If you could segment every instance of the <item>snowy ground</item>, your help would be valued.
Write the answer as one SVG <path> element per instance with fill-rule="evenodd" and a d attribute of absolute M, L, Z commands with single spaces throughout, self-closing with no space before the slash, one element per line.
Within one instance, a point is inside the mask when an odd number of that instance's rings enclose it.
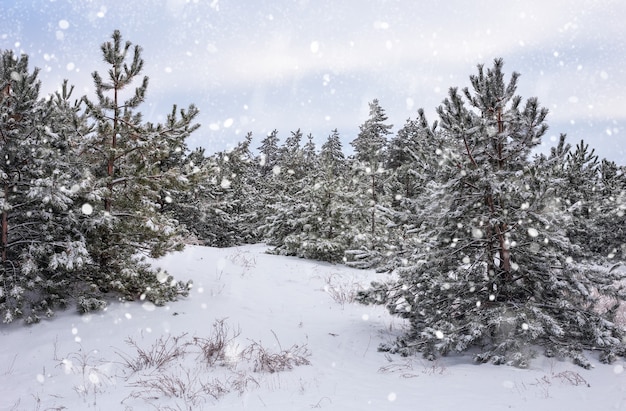
<path fill-rule="evenodd" d="M 81 316 L 69 311 L 31 328 L 16 324 L 0 326 L 2 349 L 0 359 L 0 410 L 206 410 L 304 410 L 315 409 L 340 410 L 626 410 L 626 362 L 610 365 L 597 364 L 593 370 L 584 370 L 570 363 L 539 357 L 525 371 L 505 366 L 474 365 L 468 357 L 446 358 L 433 363 L 417 358 L 408 359 L 377 352 L 378 343 L 394 339 L 403 323 L 389 316 L 382 307 L 363 307 L 351 301 L 354 290 L 379 275 L 373 272 L 265 254 L 263 245 L 221 249 L 192 246 L 157 263 L 179 279 L 191 279 L 196 283 L 189 298 L 160 308 L 147 303 L 114 303 L 104 312 Z"/>

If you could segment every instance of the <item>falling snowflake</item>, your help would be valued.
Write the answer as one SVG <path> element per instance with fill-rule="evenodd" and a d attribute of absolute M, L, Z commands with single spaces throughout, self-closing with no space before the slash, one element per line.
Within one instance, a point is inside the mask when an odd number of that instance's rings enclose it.
<path fill-rule="evenodd" d="M 483 234 L 484 235 L 482 230 L 478 228 L 473 228 L 472 231 L 472 237 L 476 239 L 480 239 L 483 238 Z"/>
<path fill-rule="evenodd" d="M 86 215 L 91 215 L 93 212 L 93 206 L 90 206 L 92 205 L 88 203 L 84 203 L 81 208 L 82 213 Z"/>

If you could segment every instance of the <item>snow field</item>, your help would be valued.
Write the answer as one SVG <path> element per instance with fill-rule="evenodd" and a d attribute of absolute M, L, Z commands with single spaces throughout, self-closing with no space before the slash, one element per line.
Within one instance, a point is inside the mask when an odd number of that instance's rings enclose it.
<path fill-rule="evenodd" d="M 225 249 L 190 246 L 155 262 L 180 280 L 193 279 L 194 287 L 188 298 L 159 308 L 149 303 L 114 302 L 104 311 L 81 316 L 72 311 L 60 313 L 56 318 L 28 328 L 16 323 L 0 327 L 3 349 L 0 355 L 0 409 L 17 410 L 61 409 L 132 410 L 243 410 L 415 410 L 617 410 L 626 409 L 626 375 L 623 361 L 586 370 L 569 363 L 538 356 L 528 369 L 474 364 L 468 356 L 443 358 L 433 362 L 377 352 L 379 343 L 392 341 L 402 330 L 402 321 L 389 315 L 383 307 L 361 306 L 352 301 L 355 290 L 382 276 L 371 271 L 354 270 L 346 267 L 265 254 L 266 246 L 257 245 Z"/>

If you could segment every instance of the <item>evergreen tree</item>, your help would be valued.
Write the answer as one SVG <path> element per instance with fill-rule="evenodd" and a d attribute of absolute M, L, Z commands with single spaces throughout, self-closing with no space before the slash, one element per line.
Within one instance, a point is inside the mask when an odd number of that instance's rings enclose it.
<path fill-rule="evenodd" d="M 387 167 L 392 174 L 388 186 L 395 203 L 399 204 L 401 199 L 412 199 L 418 196 L 426 183 L 434 177 L 440 158 L 437 154 L 439 148 L 435 132 L 437 123 L 430 127 L 423 111 L 421 108 L 418 112 L 418 118 L 414 120 L 409 119 L 393 138 L 389 142 L 387 161 Z"/>
<path fill-rule="evenodd" d="M 616 271 L 591 268 L 576 263 L 572 256 L 575 248 L 567 238 L 563 221 L 568 216 L 552 205 L 554 192 L 540 163 L 529 162 L 529 155 L 547 129 L 545 122 L 547 110 L 540 107 L 536 98 L 528 99 L 523 106 L 521 97 L 515 96 L 518 74 L 514 73 L 506 83 L 499 58 L 487 72 L 479 64 L 478 74 L 470 77 L 473 90 L 451 88 L 449 96 L 437 110 L 449 152 L 447 161 L 442 166 L 447 177 L 438 180 L 440 189 L 422 203 L 430 217 L 422 227 L 423 242 L 405 266 L 397 270 L 398 279 L 388 284 L 378 284 L 360 296 L 362 301 L 385 303 L 391 312 L 409 320 L 410 330 L 392 349 L 408 353 L 416 350 L 431 358 L 451 352 L 462 352 L 472 348 L 478 350 L 475 360 L 526 366 L 534 345 L 544 346 L 547 354 L 573 358 L 576 363 L 589 367 L 582 350 L 601 350 L 605 361 L 624 354 L 624 331 L 613 322 L 615 307 L 600 315 L 597 295 L 624 299 L 625 294 L 614 285 L 621 278 Z"/>
<path fill-rule="evenodd" d="M 352 205 L 353 220 L 351 226 L 353 241 L 353 249 L 347 251 L 348 265 L 363 268 L 372 267 L 381 262 L 383 256 L 387 254 L 388 226 L 386 216 L 380 211 L 386 209 L 389 202 L 384 198 L 385 194 L 383 182 L 386 174 L 385 165 L 386 161 L 387 137 L 391 132 L 392 125 L 385 123 L 388 119 L 383 108 L 379 104 L 378 100 L 374 100 L 370 105 L 369 118 L 361 125 L 358 136 L 350 143 L 354 148 L 355 153 L 351 163 L 351 185 L 347 189 L 354 194 Z"/>
<path fill-rule="evenodd" d="M 344 178 L 346 166 L 338 131 L 334 130 L 322 147 L 319 156 L 305 155 L 305 162 L 308 172 L 301 190 L 297 197 L 299 214 L 297 217 L 301 224 L 301 229 L 290 233 L 284 239 L 281 248 L 285 254 L 294 255 L 305 258 L 334 262 L 341 262 L 350 242 L 346 236 L 346 228 L 349 212 Z M 305 153 L 311 153 L 312 149 L 309 144 Z"/>
<path fill-rule="evenodd" d="M 391 134 L 391 129 L 393 126 L 385 123 L 388 119 L 384 109 L 380 105 L 378 100 L 374 99 L 369 105 L 369 117 L 360 127 L 359 135 L 350 143 L 354 148 L 356 160 L 372 170 L 375 171 L 383 166 L 387 144 L 387 135 Z"/>
<path fill-rule="evenodd" d="M 597 252 L 593 239 L 593 231 L 589 232 L 592 214 L 599 209 L 601 191 L 600 190 L 599 159 L 592 148 L 591 152 L 588 145 L 581 141 L 572 152 L 571 149 L 565 158 L 562 174 L 564 178 L 560 181 L 562 185 L 558 199 L 564 203 L 571 215 L 571 224 L 568 230 L 568 237 L 576 244 L 582 246 L 586 254 Z"/>
<path fill-rule="evenodd" d="M 278 145 L 279 141 L 277 130 L 274 130 L 262 140 L 261 145 L 258 149 L 260 155 L 259 160 L 259 164 L 261 168 L 261 175 L 264 176 L 268 175 L 276 171 L 275 166 L 277 166 L 277 162 L 279 155 L 279 149 Z"/>
<path fill-rule="evenodd" d="M 421 244 L 420 227 L 424 220 L 431 216 L 423 214 L 423 201 L 431 197 L 431 190 L 437 188 L 432 182 L 437 180 L 439 164 L 444 159 L 441 133 L 437 132 L 437 122 L 430 126 L 421 108 L 415 120 L 409 119 L 405 124 L 391 140 L 389 144 L 387 160 L 388 177 L 385 181 L 385 189 L 391 202 L 391 206 L 382 210 L 383 214 L 388 218 L 390 227 L 389 244 L 392 249 L 384 265 L 377 267 L 381 271 L 388 271 L 400 265 L 411 255 L 412 251 Z"/>
<path fill-rule="evenodd" d="M 303 157 L 303 161 L 304 173 L 309 173 L 315 168 L 319 166 L 319 160 L 315 143 L 313 142 L 314 138 L 312 134 L 308 134 L 307 137 L 307 142 L 303 148 L 303 152 L 302 153 Z"/>
<path fill-rule="evenodd" d="M 235 244 L 236 229 L 233 225 L 228 203 L 224 204 L 222 200 L 228 187 L 221 179 L 222 173 L 218 164 L 219 159 L 223 157 L 222 153 L 206 158 L 204 148 L 197 148 L 183 159 L 183 164 L 187 163 L 190 169 L 188 176 L 189 188 L 184 190 L 177 190 L 174 195 L 170 190 L 165 194 L 169 195 L 161 208 L 166 214 L 170 215 L 190 233 L 193 239 L 204 245 L 211 246 L 229 246 Z"/>
<path fill-rule="evenodd" d="M 266 205 L 267 212 L 264 223 L 260 228 L 268 244 L 276 246 L 275 253 L 288 253 L 283 247 L 284 241 L 287 236 L 299 236 L 307 222 L 303 215 L 307 207 L 302 198 L 302 191 L 310 182 L 305 173 L 304 154 L 301 146 L 302 134 L 298 129 L 288 137 L 278 151 L 276 164 L 273 168 L 273 174 L 266 182 L 269 189 Z"/>
<path fill-rule="evenodd" d="M 304 152 L 301 145 L 303 134 L 299 128 L 288 137 L 278 151 L 277 161 L 276 162 L 280 169 L 280 173 L 276 173 L 280 178 L 279 180 L 287 184 L 281 188 L 284 190 L 296 189 L 291 183 L 301 180 L 304 176 L 305 171 L 304 156 Z"/>
<path fill-rule="evenodd" d="M 0 314 L 4 323 L 23 317 L 27 323 L 37 322 L 42 315 L 49 317 L 53 315 L 55 307 L 69 304 L 75 290 L 81 287 L 77 278 L 81 268 L 90 261 L 83 237 L 76 227 L 81 213 L 72 205 L 84 182 L 71 152 L 75 137 L 74 131 L 81 128 L 82 124 L 69 100 L 71 91 L 65 83 L 62 89 L 46 101 L 38 99 L 40 84 L 37 78 L 38 70 L 29 71 L 27 55 L 16 57 L 10 50 L 2 54 L 0 69 L 0 155 L 1 253 L 0 280 Z"/>
<path fill-rule="evenodd" d="M 248 133 L 244 140 L 228 153 L 228 160 L 225 164 L 225 167 L 228 179 L 221 182 L 229 185 L 229 195 L 227 199 L 232 205 L 234 218 L 238 233 L 238 243 L 254 243 L 260 240 L 256 224 L 259 220 L 259 212 L 258 203 L 259 193 L 255 184 L 258 177 L 258 166 L 251 151 L 250 147 L 252 139 L 252 134 Z"/>
<path fill-rule="evenodd" d="M 193 105 L 178 113 L 175 105 L 164 124 L 144 123 L 138 108 L 144 100 L 149 78 L 143 77 L 141 84 L 130 93 L 125 91 L 141 73 L 143 66 L 140 47 L 123 41 L 119 31 L 114 31 L 111 42 L 104 43 L 101 48 L 104 60 L 109 66 L 106 80 L 97 72 L 93 72 L 97 101 L 83 99 L 87 107 L 86 113 L 93 126 L 93 132 L 83 138 L 79 152 L 85 164 L 90 164 L 93 177 L 90 195 L 93 212 L 86 228 L 88 249 L 94 265 L 86 275 L 91 284 L 89 296 L 83 299 L 81 308 L 86 311 L 103 305 L 103 294 L 113 292 L 129 299 L 146 298 L 160 305 L 188 290 L 185 284 L 173 282 L 167 275 L 156 273 L 141 259 L 142 254 L 158 258 L 169 251 L 183 248 L 182 232 L 177 228 L 177 222 L 161 211 L 163 203 L 168 201 L 167 192 L 184 189 L 187 180 L 179 165 L 179 158 L 186 149 L 185 140 L 198 126 L 192 123 L 198 111 Z M 128 99 L 121 98 L 127 92 Z"/>
<path fill-rule="evenodd" d="M 594 225 L 592 229 L 594 234 L 595 246 L 591 249 L 613 261 L 626 261 L 626 227 L 626 167 L 616 165 L 613 161 L 602 160 L 599 167 L 599 190 L 600 204 L 593 210 L 591 216 L 594 220 Z"/>

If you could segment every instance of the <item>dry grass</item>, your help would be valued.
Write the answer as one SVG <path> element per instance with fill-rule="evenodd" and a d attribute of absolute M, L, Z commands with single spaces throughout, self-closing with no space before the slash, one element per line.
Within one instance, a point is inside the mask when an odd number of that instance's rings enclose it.
<path fill-rule="evenodd" d="M 325 283 L 323 289 L 334 301 L 343 307 L 347 304 L 351 304 L 355 302 L 358 292 L 364 288 L 360 284 L 353 279 L 342 281 L 341 277 L 337 274 L 332 273 L 325 276 L 323 279 Z"/>
<path fill-rule="evenodd" d="M 297 366 L 310 364 L 308 358 L 310 354 L 305 344 L 304 346 L 294 345 L 287 349 L 282 349 L 279 342 L 279 352 L 272 352 L 256 342 L 252 342 L 242 353 L 242 357 L 253 363 L 253 371 L 258 372 L 264 372 L 273 373 L 291 370 Z"/>
<path fill-rule="evenodd" d="M 256 256 L 249 252 L 250 251 L 245 251 L 238 248 L 235 253 L 232 254 L 227 257 L 232 263 L 241 267 L 247 270 L 256 267 L 257 262 L 256 260 Z"/>
<path fill-rule="evenodd" d="M 202 408 L 203 404 L 215 402 L 224 396 L 233 393 L 240 395 L 261 385 L 255 373 L 275 373 L 291 370 L 295 367 L 310 364 L 307 358 L 310 354 L 306 346 L 294 345 L 288 349 L 282 349 L 278 337 L 274 334 L 279 347 L 279 352 L 273 352 L 254 340 L 240 350 L 237 340 L 241 333 L 238 329 L 233 331 L 224 320 L 218 320 L 213 325 L 213 331 L 209 336 L 188 338 L 186 334 L 176 337 L 159 338 L 149 349 L 143 349 L 135 342 L 129 339 L 129 345 L 136 349 L 133 355 L 117 353 L 123 360 L 122 365 L 131 371 L 126 380 L 129 387 L 134 389 L 126 400 L 142 400 L 147 404 L 162 409 L 161 403 L 165 397 L 176 403 L 176 409 L 192 410 Z"/>
<path fill-rule="evenodd" d="M 124 366 L 134 372 L 137 372 L 149 368 L 159 369 L 163 367 L 167 364 L 179 358 L 183 357 L 186 353 L 186 344 L 180 344 L 180 342 L 186 335 L 186 333 L 176 337 L 169 336 L 165 337 L 161 337 L 150 347 L 146 349 L 142 348 L 131 338 L 126 339 L 126 343 L 135 349 L 136 352 L 134 356 L 118 352 L 116 353 L 123 361 Z"/>
<path fill-rule="evenodd" d="M 213 325 L 213 333 L 208 337 L 193 337 L 193 345 L 199 348 L 202 360 L 209 366 L 222 365 L 233 365 L 237 360 L 234 355 L 237 351 L 237 345 L 236 340 L 242 332 L 238 329 L 237 331 L 231 331 L 227 323 L 224 319 L 216 321 Z"/>

